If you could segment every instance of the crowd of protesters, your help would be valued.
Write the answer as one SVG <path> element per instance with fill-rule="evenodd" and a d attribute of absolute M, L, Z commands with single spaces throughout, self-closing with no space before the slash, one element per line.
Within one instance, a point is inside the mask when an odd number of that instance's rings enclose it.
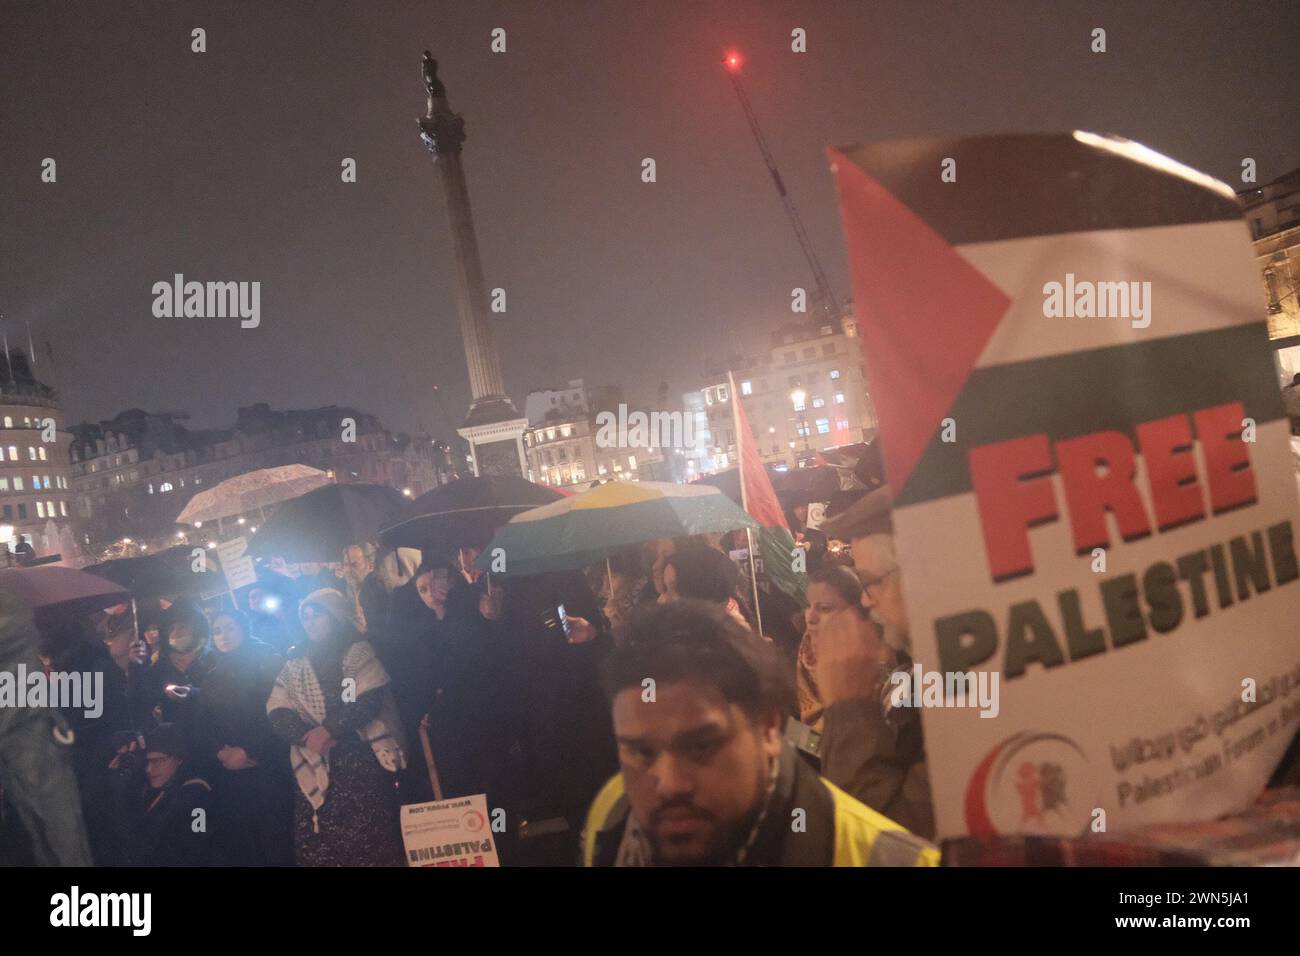
<path fill-rule="evenodd" d="M 103 671 L 107 698 L 100 718 L 68 710 L 74 764 L 92 856 L 99 865 L 403 865 L 405 858 L 399 822 L 401 804 L 482 793 L 505 829 L 495 834 L 502 865 L 587 864 L 933 864 L 937 859 L 919 721 L 883 707 L 881 689 L 891 668 L 908 666 L 907 626 L 890 532 L 888 491 L 881 488 L 848 505 L 819 532 L 789 515 L 810 560 L 805 604 L 775 587 L 755 588 L 729 552 L 744 545 L 744 533 L 652 541 L 617 552 L 587 571 L 502 579 L 475 568 L 485 540 L 467 541 L 439 557 L 356 545 L 318 573 L 294 578 L 265 571 L 256 585 L 204 604 L 177 596 L 41 626 L 42 662 L 50 670 Z M 806 813 L 805 827 L 790 827 L 791 812 Z"/>

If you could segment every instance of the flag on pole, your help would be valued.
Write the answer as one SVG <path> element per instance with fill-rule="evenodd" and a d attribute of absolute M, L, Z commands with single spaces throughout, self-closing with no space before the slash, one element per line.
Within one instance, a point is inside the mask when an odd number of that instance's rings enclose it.
<path fill-rule="evenodd" d="M 35 369 L 38 363 L 37 355 L 34 348 L 29 320 L 26 320 L 26 324 L 29 341 L 29 345 L 28 354 L 30 362 L 32 368 Z"/>
<path fill-rule="evenodd" d="M 759 553 L 768 579 L 801 604 L 805 603 L 804 593 L 807 585 L 806 572 L 795 570 L 794 560 L 795 542 L 787 524 L 784 513 L 765 468 L 732 374 L 728 371 L 728 382 L 732 399 L 742 505 L 743 509 L 762 526 L 757 533 Z"/>

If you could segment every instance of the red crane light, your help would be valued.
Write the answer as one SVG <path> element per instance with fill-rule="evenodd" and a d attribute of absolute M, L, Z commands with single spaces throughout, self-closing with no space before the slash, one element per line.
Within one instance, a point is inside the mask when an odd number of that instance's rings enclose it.
<path fill-rule="evenodd" d="M 730 51 L 724 57 L 723 64 L 730 72 L 738 72 L 741 66 L 742 60 L 739 54 L 734 51 Z"/>

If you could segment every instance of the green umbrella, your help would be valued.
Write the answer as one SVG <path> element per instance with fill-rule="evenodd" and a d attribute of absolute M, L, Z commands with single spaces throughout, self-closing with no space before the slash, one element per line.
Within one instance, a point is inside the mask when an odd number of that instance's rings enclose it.
<path fill-rule="evenodd" d="M 517 576 L 582 568 L 623 547 L 653 539 L 713 533 L 758 527 L 756 522 L 717 488 L 703 485 L 682 485 L 654 482 L 609 482 L 586 492 L 520 513 L 500 528 L 477 562 L 481 569 Z"/>

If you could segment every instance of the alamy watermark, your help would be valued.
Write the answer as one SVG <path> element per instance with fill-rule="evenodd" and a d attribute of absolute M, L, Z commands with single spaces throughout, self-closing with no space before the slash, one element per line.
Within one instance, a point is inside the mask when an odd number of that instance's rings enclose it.
<path fill-rule="evenodd" d="M 185 280 L 183 274 L 176 273 L 172 282 L 162 281 L 154 283 L 151 290 L 154 296 L 153 315 L 159 318 L 222 318 L 239 317 L 241 328 L 257 328 L 260 324 L 260 281 L 197 282 Z"/>
<path fill-rule="evenodd" d="M 655 412 L 629 411 L 627 404 L 619 404 L 617 413 L 607 410 L 598 412 L 596 416 L 597 431 L 596 444 L 602 448 L 643 448 L 694 449 L 696 445 L 694 414 L 683 411 Z"/>
<path fill-rule="evenodd" d="M 995 718 L 1000 712 L 999 690 L 1000 674 L 995 671 L 942 672 L 924 671 L 918 662 L 910 670 L 896 670 L 889 675 L 889 682 L 892 686 L 888 692 L 890 707 L 961 708 L 980 708 L 980 718 Z"/>
<path fill-rule="evenodd" d="M 56 671 L 46 674 L 42 669 L 28 671 L 26 664 L 20 663 L 12 670 L 0 670 L 0 708 L 39 708 L 48 707 L 63 710 L 81 709 L 88 720 L 102 716 L 104 700 L 103 689 L 104 672 L 66 672 Z"/>
<path fill-rule="evenodd" d="M 1151 325 L 1151 281 L 1126 281 L 1108 282 L 1076 281 L 1074 273 L 1067 273 L 1064 282 L 1051 281 L 1043 285 L 1043 315 L 1048 318 L 1113 318 L 1130 319 L 1133 328 L 1144 329 Z"/>

